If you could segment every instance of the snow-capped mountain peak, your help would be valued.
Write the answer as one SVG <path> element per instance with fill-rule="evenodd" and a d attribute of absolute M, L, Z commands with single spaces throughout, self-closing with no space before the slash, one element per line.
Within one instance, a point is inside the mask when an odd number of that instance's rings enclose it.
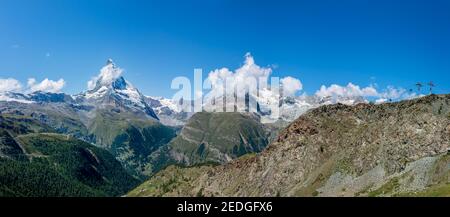
<path fill-rule="evenodd" d="M 128 81 L 126 81 L 122 75 L 123 71 L 122 69 L 116 66 L 112 59 L 108 59 L 105 66 L 101 68 L 100 73 L 90 81 L 88 83 L 88 90 L 85 94 L 86 98 L 100 98 L 105 96 L 109 94 L 123 91 L 128 90 L 128 92 L 133 92 L 139 97 L 139 93 L 137 89 L 132 86 Z"/>
<path fill-rule="evenodd" d="M 96 91 L 104 86 L 108 87 L 109 86 L 115 86 L 115 88 L 124 89 L 126 88 L 126 84 L 125 80 L 122 76 L 123 71 L 121 68 L 117 67 L 113 60 L 109 59 L 108 59 L 105 66 L 102 67 L 99 74 L 91 80 L 88 83 L 88 87 L 89 91 Z"/>
<path fill-rule="evenodd" d="M 152 109 L 148 105 L 145 100 L 145 97 L 129 82 L 122 76 L 123 70 L 117 66 L 111 59 L 108 59 L 105 66 L 100 71 L 99 75 L 93 78 L 88 84 L 89 86 L 88 91 L 76 96 L 77 100 L 92 104 L 96 106 L 109 105 L 119 106 L 134 111 L 141 111 L 153 118 L 158 119 L 158 118 Z"/>

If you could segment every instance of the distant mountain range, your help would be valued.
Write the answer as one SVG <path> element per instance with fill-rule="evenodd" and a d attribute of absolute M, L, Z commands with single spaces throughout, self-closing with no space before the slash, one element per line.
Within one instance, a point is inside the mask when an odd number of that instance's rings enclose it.
<path fill-rule="evenodd" d="M 163 97 L 157 97 L 145 96 L 119 73 L 121 69 L 116 66 L 112 60 L 108 60 L 106 64 L 101 70 L 101 72 L 96 79 L 95 85 L 88 90 L 79 94 L 71 95 L 63 93 L 34 92 L 26 94 L 22 93 L 8 92 L 0 93 L 0 102 L 38 103 L 65 103 L 85 108 L 90 107 L 101 108 L 111 106 L 116 107 L 117 110 L 122 110 L 140 115 L 144 114 L 159 121 L 165 125 L 172 126 L 182 126 L 192 116 L 194 112 L 186 112 L 181 109 L 180 103 Z M 361 97 L 342 97 L 326 98 L 315 96 L 287 96 L 279 99 L 279 95 L 263 93 L 257 96 L 250 95 L 248 100 L 256 100 L 258 103 L 258 113 L 263 123 L 276 121 L 270 115 L 270 107 L 266 107 L 265 102 L 279 101 L 280 115 L 279 119 L 285 121 L 290 122 L 294 120 L 309 109 L 318 107 L 322 105 L 341 103 L 349 105 L 353 105 L 367 101 Z M 194 103 L 187 100 L 185 103 Z"/>
<path fill-rule="evenodd" d="M 145 96 L 121 75 L 121 70 L 109 59 L 87 90 L 75 95 L 60 93 L 38 92 L 26 93 L 4 92 L 0 94 L 0 196 L 114 196 L 123 195 L 147 179 L 152 178 L 129 194 L 134 196 L 199 195 L 237 195 L 241 196 L 294 195 L 354 195 L 372 192 L 381 187 L 375 184 L 376 179 L 386 184 L 412 163 L 430 157 L 442 163 L 446 159 L 443 154 L 447 143 L 449 100 L 447 96 L 436 96 L 393 104 L 371 105 L 364 98 L 354 97 L 323 98 L 316 96 L 279 96 L 266 92 L 256 96 L 248 94 L 246 98 L 258 101 L 256 112 L 196 112 L 182 110 L 180 104 L 191 101 L 176 101 L 160 97 Z M 280 117 L 272 116 L 270 105 L 278 105 L 281 113 Z M 357 184 L 363 175 L 376 177 L 363 184 Z M 172 177 L 179 185 L 168 185 L 166 177 Z M 439 136 L 427 138 L 422 132 Z M 348 189 L 344 192 L 336 190 L 336 186 Z M 392 194 L 407 192 L 396 189 Z M 416 189 L 421 190 L 427 189 L 421 185 Z M 399 127 L 409 127 L 406 132 Z M 182 176 L 189 181 L 180 181 Z M 71 187 L 62 190 L 63 185 Z M 212 176 L 204 177 L 206 172 Z M 412 144 L 414 148 L 404 144 Z"/>

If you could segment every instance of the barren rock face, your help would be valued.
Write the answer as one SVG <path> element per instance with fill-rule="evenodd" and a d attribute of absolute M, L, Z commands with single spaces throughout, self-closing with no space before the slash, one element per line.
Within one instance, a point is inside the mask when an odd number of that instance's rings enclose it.
<path fill-rule="evenodd" d="M 150 180 L 153 190 L 146 190 L 143 186 L 139 187 L 141 193 L 129 195 L 174 195 L 191 196 L 200 195 L 211 196 L 380 196 L 411 194 L 426 195 L 432 192 L 446 194 L 448 189 L 450 162 L 447 151 L 450 146 L 450 95 L 431 95 L 420 99 L 379 105 L 359 104 L 355 106 L 336 105 L 322 106 L 303 115 L 280 132 L 278 139 L 260 154 L 234 161 L 226 165 L 198 169 L 207 170 L 188 180 L 179 180 L 182 184 L 163 189 L 159 187 L 171 170 L 163 171 Z M 185 170 L 178 168 L 178 179 L 193 173 L 192 168 Z M 190 188 L 181 190 L 183 185 Z"/>

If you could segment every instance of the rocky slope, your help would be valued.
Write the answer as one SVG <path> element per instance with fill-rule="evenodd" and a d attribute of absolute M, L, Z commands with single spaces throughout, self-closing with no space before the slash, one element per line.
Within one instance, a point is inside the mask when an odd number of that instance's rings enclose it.
<path fill-rule="evenodd" d="M 281 132 L 277 140 L 261 153 L 254 156 L 246 156 L 226 165 L 183 168 L 172 166 L 159 173 L 136 189 L 129 193 L 130 196 L 279 196 L 373 196 L 430 195 L 435 196 L 450 195 L 450 158 L 448 152 L 450 145 L 450 95 L 433 95 L 413 100 L 376 105 L 366 104 L 359 104 L 355 106 L 347 106 L 342 104 L 322 106 L 303 115 Z"/>

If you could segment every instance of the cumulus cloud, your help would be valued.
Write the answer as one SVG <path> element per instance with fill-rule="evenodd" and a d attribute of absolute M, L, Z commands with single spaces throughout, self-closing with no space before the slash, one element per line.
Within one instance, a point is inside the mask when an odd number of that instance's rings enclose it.
<path fill-rule="evenodd" d="M 397 99 L 402 97 L 403 96 L 408 95 L 407 91 L 405 89 L 401 88 L 396 88 L 392 86 L 388 86 L 386 90 L 380 94 L 380 97 L 388 99 Z"/>
<path fill-rule="evenodd" d="M 383 103 L 392 100 L 412 99 L 415 98 L 423 96 L 424 95 L 417 95 L 416 93 L 407 91 L 406 89 L 402 88 L 397 88 L 393 86 L 389 86 L 378 95 L 379 99 L 376 100 L 376 103 Z"/>
<path fill-rule="evenodd" d="M 377 97 L 379 94 L 377 90 L 372 86 L 370 86 L 362 88 L 359 86 L 352 83 L 348 83 L 347 86 L 341 86 L 336 84 L 330 85 L 332 86 L 327 87 L 323 84 L 320 89 L 316 92 L 316 95 L 320 97 L 349 97 L 347 98 L 356 97 Z"/>
<path fill-rule="evenodd" d="M 239 68 L 233 71 L 227 68 L 223 68 L 214 70 L 209 73 L 207 78 L 212 86 L 211 93 L 208 95 L 219 96 L 227 89 L 232 89 L 237 93 L 251 92 L 253 90 L 267 89 L 267 85 L 269 82 L 269 78 L 272 73 L 272 67 L 262 67 L 256 64 L 253 57 L 249 52 L 245 56 L 244 64 Z M 285 77 L 280 80 L 284 90 L 284 94 L 291 95 L 302 89 L 302 83 L 298 79 L 291 77 Z"/>
<path fill-rule="evenodd" d="M 294 95 L 301 90 L 303 86 L 300 80 L 292 77 L 279 78 L 271 76 L 273 71 L 272 66 L 263 67 L 256 64 L 252 55 L 247 53 L 243 64 L 239 68 L 232 70 L 225 68 L 221 68 L 211 71 L 208 75 L 203 88 L 211 90 L 203 97 L 204 108 L 213 111 L 213 110 L 220 111 L 226 106 L 226 111 L 231 111 L 236 110 L 241 111 L 245 110 L 254 111 L 258 108 L 272 114 L 276 114 L 271 108 L 278 108 L 280 95 Z M 279 93 L 282 89 L 283 93 Z"/>
<path fill-rule="evenodd" d="M 29 78 L 27 84 L 28 90 L 26 91 L 30 92 L 34 92 L 38 91 L 55 93 L 59 93 L 65 85 L 65 83 L 64 79 L 60 79 L 56 81 L 50 80 L 47 78 L 46 78 L 42 81 L 38 83 L 37 84 L 36 79 L 32 78 Z"/>
<path fill-rule="evenodd" d="M 27 82 L 26 88 L 23 88 L 23 86 L 21 82 L 13 78 L 8 78 L 6 79 L 0 79 L 0 93 L 8 92 L 25 93 L 29 93 L 39 91 L 55 93 L 59 93 L 65 85 L 65 83 L 64 79 L 60 79 L 56 81 L 51 80 L 47 78 L 41 81 L 42 82 L 37 82 L 35 78 L 29 78 Z"/>
<path fill-rule="evenodd" d="M 283 94 L 290 96 L 293 95 L 299 91 L 302 90 L 303 85 L 302 85 L 301 81 L 295 78 L 289 76 L 280 80 L 283 88 Z"/>
<path fill-rule="evenodd" d="M 87 82 L 88 91 L 89 90 L 91 90 L 95 88 L 96 82 L 97 79 L 95 78 L 93 78 Z"/>
<path fill-rule="evenodd" d="M 371 85 L 363 88 L 359 86 L 352 83 L 350 83 L 346 86 L 342 86 L 335 84 L 329 86 L 329 87 L 322 85 L 320 89 L 315 93 L 316 96 L 324 98 L 328 97 L 335 98 L 353 98 L 360 97 L 365 99 L 369 98 L 373 99 L 375 103 L 382 103 L 390 101 L 396 101 L 406 99 L 411 99 L 419 96 L 414 93 L 411 93 L 404 89 L 399 87 L 389 86 L 381 91 L 376 89 L 376 85 Z"/>
<path fill-rule="evenodd" d="M 376 98 L 375 103 L 378 104 L 384 103 L 388 101 L 388 99 L 382 98 L 378 99 L 377 100 Z"/>
<path fill-rule="evenodd" d="M 100 71 L 99 75 L 95 77 L 92 78 L 87 84 L 89 90 L 90 90 L 94 89 L 97 83 L 100 83 L 102 85 L 106 85 L 111 84 L 114 80 L 118 78 L 122 75 L 123 71 L 122 69 L 115 66 L 114 62 L 110 59 L 107 62 L 106 66 L 103 67 Z"/>
<path fill-rule="evenodd" d="M 263 82 L 267 82 L 268 78 L 272 72 L 272 68 L 267 68 L 256 65 L 253 57 L 249 52 L 245 56 L 245 60 L 244 64 L 233 72 L 227 68 L 217 69 L 209 73 L 208 78 L 213 88 L 212 92 L 216 88 L 221 90 L 225 88 L 225 83 L 227 87 L 236 87 L 242 84 L 246 84 L 251 87 L 248 88 L 257 88 L 251 85 L 257 85 L 252 81 Z"/>
<path fill-rule="evenodd" d="M 5 79 L 0 79 L 0 93 L 5 92 L 11 91 L 12 92 L 16 92 L 21 91 L 22 87 L 21 83 L 17 80 L 12 78 L 9 78 Z"/>

